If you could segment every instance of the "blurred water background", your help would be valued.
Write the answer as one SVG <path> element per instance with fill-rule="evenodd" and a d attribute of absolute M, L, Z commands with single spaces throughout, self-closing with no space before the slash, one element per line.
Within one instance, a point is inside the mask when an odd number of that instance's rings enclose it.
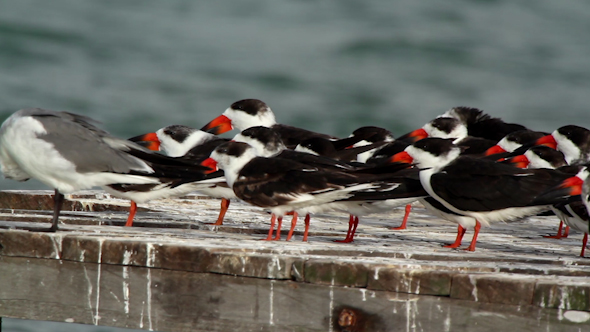
<path fill-rule="evenodd" d="M 277 115 L 277 121 L 344 137 L 361 125 L 377 125 L 387 128 L 399 135 L 416 128 L 451 107 L 463 105 L 482 108 L 490 114 L 540 130 L 550 131 L 563 124 L 574 123 L 590 127 L 590 2 L 567 0 L 510 1 L 506 0 L 393 1 L 377 0 L 274 1 L 268 0 L 225 1 L 157 0 L 115 1 L 59 0 L 20 0 L 0 2 L 0 122 L 20 108 L 39 107 L 87 114 L 101 121 L 103 128 L 118 136 L 129 137 L 154 130 L 169 124 L 184 124 L 198 128 L 222 112 L 234 101 L 245 98 L 257 98 L 266 101 Z M 36 182 L 24 185 L 2 179 L 0 188 L 45 188 Z"/>
<path fill-rule="evenodd" d="M 569 0 L 510 1 L 506 0 L 391 1 L 377 0 L 274 1 L 269 0 L 218 1 L 167 0 L 100 1 L 74 0 L 17 0 L 0 2 L 0 122 L 20 108 L 39 107 L 87 114 L 101 121 L 103 128 L 118 136 L 129 137 L 154 130 L 169 124 L 183 124 L 199 128 L 240 98 L 258 98 L 268 102 L 280 122 L 345 137 L 358 126 L 375 125 L 387 128 L 399 135 L 417 127 L 451 107 L 463 105 L 482 108 L 490 114 L 540 130 L 550 131 L 561 125 L 572 123 L 590 127 L 590 2 Z M 53 325 L 5 321 L 5 331 L 46 331 Z M 46 188 L 34 180 L 24 184 L 0 179 L 0 189 Z"/>

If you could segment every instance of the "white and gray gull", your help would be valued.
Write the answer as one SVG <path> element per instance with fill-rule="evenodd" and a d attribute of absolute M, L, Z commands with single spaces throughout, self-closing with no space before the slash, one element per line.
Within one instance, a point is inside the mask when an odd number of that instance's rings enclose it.
<path fill-rule="evenodd" d="M 59 112 L 35 108 L 17 111 L 5 120 L 0 129 L 0 166 L 4 177 L 19 181 L 24 181 L 34 178 L 55 189 L 53 221 L 49 231 L 56 231 L 58 227 L 58 219 L 65 194 L 98 186 L 109 188 L 111 192 L 124 191 L 129 187 L 158 187 L 164 184 L 174 187 L 190 181 L 197 181 L 205 177 L 204 171 L 209 169 L 199 165 L 194 165 L 152 152 L 132 142 L 114 137 L 94 125 L 95 121 L 88 117 L 66 112 Z"/>

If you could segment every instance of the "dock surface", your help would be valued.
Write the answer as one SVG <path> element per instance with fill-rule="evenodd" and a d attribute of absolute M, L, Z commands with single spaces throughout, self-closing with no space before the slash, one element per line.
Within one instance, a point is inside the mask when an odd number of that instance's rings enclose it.
<path fill-rule="evenodd" d="M 413 208 L 406 231 L 389 230 L 401 222 L 404 209 L 362 217 L 353 243 L 345 244 L 332 241 L 345 238 L 349 217 L 338 212 L 312 216 L 309 242 L 302 242 L 303 220 L 299 221 L 293 240 L 284 242 L 291 218 L 284 218 L 282 241 L 261 241 L 267 234 L 270 215 L 260 209 L 238 202 L 232 202 L 222 226 L 206 225 L 216 220 L 221 201 L 195 196 L 156 201 L 141 205 L 133 227 L 122 227 L 127 217 L 128 201 L 113 198 L 103 192 L 89 191 L 67 196 L 58 233 L 30 232 L 19 227 L 49 227 L 52 205 L 52 191 L 5 191 L 0 194 L 0 281 L 5 287 L 0 288 L 0 316 L 7 317 L 60 321 L 161 331 L 302 331 L 487 331 L 508 330 L 531 331 L 580 331 L 590 326 L 590 260 L 579 257 L 582 234 L 571 233 L 567 239 L 546 239 L 541 236 L 556 233 L 558 221 L 555 216 L 528 218 L 520 221 L 495 224 L 481 230 L 476 252 L 441 247 L 455 240 L 457 225 L 435 218 L 417 203 Z M 471 240 L 472 230 L 468 230 L 462 248 L 466 248 Z"/>

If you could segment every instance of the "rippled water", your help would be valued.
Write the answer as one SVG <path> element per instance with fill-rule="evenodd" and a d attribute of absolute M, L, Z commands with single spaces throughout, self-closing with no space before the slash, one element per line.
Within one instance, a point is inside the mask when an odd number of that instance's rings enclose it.
<path fill-rule="evenodd" d="M 240 98 L 258 98 L 264 100 L 273 108 L 279 121 L 341 136 L 362 125 L 379 125 L 399 134 L 418 126 L 453 106 L 466 105 L 482 108 L 493 115 L 540 130 L 551 130 L 561 124 L 576 123 L 590 127 L 590 42 L 590 2 L 568 0 L 560 1 L 455 0 L 440 2 L 353 0 L 311 1 L 272 1 L 268 0 L 199 2 L 187 0 L 141 1 L 19 0 L 0 4 L 0 121 L 19 108 L 40 107 L 88 114 L 102 121 L 104 128 L 119 136 L 129 137 L 175 123 L 199 127 Z M 16 185 L 5 180 L 0 185 L 5 188 Z"/>

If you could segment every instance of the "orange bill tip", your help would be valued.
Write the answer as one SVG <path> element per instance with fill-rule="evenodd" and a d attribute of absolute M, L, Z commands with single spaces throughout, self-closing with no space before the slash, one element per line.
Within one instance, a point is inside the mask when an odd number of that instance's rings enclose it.
<path fill-rule="evenodd" d="M 136 142 L 145 147 L 153 151 L 159 151 L 161 142 L 160 141 L 156 133 L 148 133 L 142 135 L 136 136 L 129 139 L 131 141 Z"/>
<path fill-rule="evenodd" d="M 428 137 L 429 135 L 428 134 L 424 129 L 420 128 L 411 132 L 408 136 L 415 138 L 415 141 L 417 141 Z"/>
<path fill-rule="evenodd" d="M 537 145 L 544 145 L 554 149 L 557 149 L 557 143 L 555 139 L 552 135 L 548 135 L 538 139 L 536 142 Z"/>
<path fill-rule="evenodd" d="M 507 159 L 510 163 L 519 168 L 527 168 L 530 162 L 526 156 L 524 155 L 520 155 Z"/>
<path fill-rule="evenodd" d="M 413 161 L 413 159 L 405 150 L 394 155 L 390 158 L 390 162 L 399 162 L 411 164 Z"/>
<path fill-rule="evenodd" d="M 212 170 L 206 171 L 204 172 L 207 174 L 209 174 L 214 172 L 218 170 L 217 165 L 217 161 L 216 161 L 212 158 L 208 158 L 201 162 L 201 165 L 207 167 L 211 169 Z"/>
<path fill-rule="evenodd" d="M 488 156 L 496 154 L 503 153 L 507 152 L 507 151 L 498 145 L 494 145 L 485 151 L 485 156 Z"/>
<path fill-rule="evenodd" d="M 229 118 L 224 115 L 220 115 L 204 126 L 201 130 L 210 133 L 217 135 L 224 133 L 233 129 L 233 127 Z"/>
<path fill-rule="evenodd" d="M 577 176 L 573 176 L 563 181 L 560 187 L 563 188 L 570 188 L 570 195 L 574 196 L 579 195 L 581 195 L 582 191 L 582 185 L 583 187 L 584 180 L 583 180 Z"/>

